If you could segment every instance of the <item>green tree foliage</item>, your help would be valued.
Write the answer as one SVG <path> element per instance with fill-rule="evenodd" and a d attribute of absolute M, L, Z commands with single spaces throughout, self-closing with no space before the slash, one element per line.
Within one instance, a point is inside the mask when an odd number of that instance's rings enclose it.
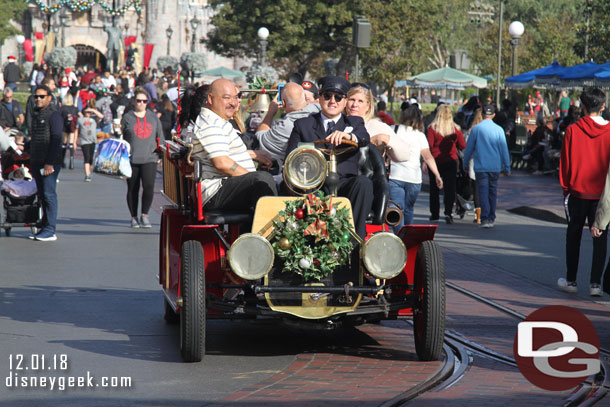
<path fill-rule="evenodd" d="M 10 20 L 20 20 L 23 13 L 27 8 L 28 4 L 23 0 L 0 0 L 0 44 L 7 38 L 18 33 L 21 33 L 10 24 Z"/>
<path fill-rule="evenodd" d="M 373 80 L 388 87 L 397 79 L 405 79 L 407 72 L 415 74 L 448 65 L 452 53 L 459 48 L 467 50 L 471 58 L 474 73 L 481 75 L 496 74 L 498 42 L 498 0 L 481 0 L 495 7 L 494 24 L 471 25 L 468 13 L 471 0 L 336 0 L 332 1 L 312 0 L 211 0 L 217 12 L 212 21 L 214 27 L 206 41 L 211 50 L 226 56 L 255 57 L 258 51 L 257 29 L 263 26 L 269 28 L 268 51 L 269 59 L 282 72 L 308 72 L 313 76 L 322 75 L 322 62 L 330 57 L 340 58 L 338 72 L 353 71 L 355 49 L 352 45 L 352 20 L 359 15 L 365 15 L 372 23 L 371 47 L 359 51 L 362 80 Z M 505 0 L 503 28 L 502 77 L 510 76 L 511 71 L 511 48 L 508 27 L 511 21 L 520 20 L 526 28 L 518 49 L 520 72 L 545 66 L 556 60 L 563 64 L 571 65 L 581 61 L 583 37 L 576 33 L 584 24 L 584 0 L 576 2 L 572 0 Z M 610 0 L 590 0 L 594 3 L 590 39 L 590 53 L 598 63 L 610 59 L 610 49 L 605 44 L 610 35 L 610 15 L 602 11 L 610 9 Z"/>
<path fill-rule="evenodd" d="M 268 54 L 271 59 L 289 59 L 289 65 L 304 74 L 311 68 L 312 62 L 322 54 L 343 58 L 345 53 L 351 52 L 351 26 L 353 17 L 361 12 L 363 1 L 337 0 L 332 2 L 287 0 L 214 0 L 210 3 L 216 8 L 217 14 L 211 19 L 214 27 L 204 41 L 211 50 L 222 55 L 230 56 L 255 57 L 259 48 L 257 32 L 260 27 L 267 27 L 271 33 L 268 39 Z"/>
<path fill-rule="evenodd" d="M 608 41 L 610 38 L 610 14 L 607 12 L 610 8 L 610 0 L 590 0 L 591 6 L 591 16 L 589 28 L 589 38 L 587 60 L 593 59 L 594 62 L 601 63 L 610 61 L 610 47 L 608 47 Z M 579 54 L 584 57 L 584 38 L 587 30 L 586 23 L 586 10 L 584 6 L 583 8 L 579 33 L 577 34 L 580 39 L 578 46 Z"/>

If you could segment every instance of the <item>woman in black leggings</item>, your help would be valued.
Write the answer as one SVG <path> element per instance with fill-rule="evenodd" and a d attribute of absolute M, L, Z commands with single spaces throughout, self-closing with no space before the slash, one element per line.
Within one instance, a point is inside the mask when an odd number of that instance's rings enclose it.
<path fill-rule="evenodd" d="M 142 88 L 135 88 L 133 101 L 135 109 L 125 114 L 122 120 L 121 126 L 124 139 L 131 145 L 131 158 L 132 176 L 127 181 L 127 202 L 131 215 L 131 228 L 150 228 L 151 224 L 148 217 L 148 213 L 151 206 L 154 194 L 154 186 L 157 164 L 159 158 L 156 152 L 158 143 L 164 142 L 162 125 L 155 113 L 147 109 L 148 99 L 148 93 Z M 140 184 L 143 185 L 141 215 L 138 222 L 138 207 Z"/>

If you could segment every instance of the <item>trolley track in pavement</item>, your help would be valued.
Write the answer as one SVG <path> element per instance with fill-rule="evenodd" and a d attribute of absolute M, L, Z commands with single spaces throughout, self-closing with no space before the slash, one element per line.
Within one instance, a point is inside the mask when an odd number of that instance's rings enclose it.
<path fill-rule="evenodd" d="M 410 401 L 427 392 L 439 392 L 456 384 L 464 377 L 476 356 L 490 359 L 516 369 L 517 365 L 513 357 L 490 349 L 483 345 L 469 339 L 461 333 L 447 328 L 445 332 L 444 357 L 444 367 L 434 376 L 403 393 L 383 403 L 380 407 L 396 407 L 408 405 Z M 596 375 L 591 376 L 577 387 L 563 403 L 561 407 L 592 407 L 607 396 L 610 391 L 610 351 L 600 347 L 601 371 Z M 517 311 L 504 306 L 496 302 L 450 282 L 445 282 L 447 287 L 459 293 L 495 309 L 520 321 L 527 317 Z M 413 325 L 412 320 L 405 320 L 408 324 Z"/>
<path fill-rule="evenodd" d="M 608 395 L 610 391 L 610 350 L 600 347 L 600 357 L 601 371 L 597 374 L 590 377 L 574 390 L 570 396 L 565 400 L 564 407 L 586 407 L 594 405 Z M 447 330 L 445 335 L 461 344 L 474 353 L 489 358 L 493 359 L 502 363 L 516 367 L 515 358 L 488 349 L 481 345 L 471 341 L 459 333 Z M 447 281 L 446 287 L 514 318 L 520 321 L 524 320 L 526 316 L 519 312 L 455 284 Z M 441 384 L 438 388 L 444 388 L 448 387 Z"/>

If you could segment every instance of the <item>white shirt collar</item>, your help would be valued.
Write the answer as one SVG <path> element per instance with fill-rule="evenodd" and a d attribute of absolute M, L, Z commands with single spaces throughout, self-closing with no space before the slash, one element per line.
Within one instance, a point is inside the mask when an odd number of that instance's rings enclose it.
<path fill-rule="evenodd" d="M 341 115 L 340 115 L 333 119 L 329 118 L 322 113 L 321 114 L 321 115 L 325 131 L 327 128 L 328 130 L 328 122 L 333 121 L 336 125 L 338 122 L 338 121 L 341 117 Z"/>

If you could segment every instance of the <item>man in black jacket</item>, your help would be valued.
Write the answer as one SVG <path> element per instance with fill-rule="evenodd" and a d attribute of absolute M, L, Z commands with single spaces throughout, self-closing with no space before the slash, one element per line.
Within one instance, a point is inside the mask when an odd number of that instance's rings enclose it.
<path fill-rule="evenodd" d="M 3 97 L 0 103 L 0 126 L 4 128 L 18 128 L 24 123 L 24 116 L 22 108 L 18 101 L 13 99 L 13 90 L 7 86 L 3 92 Z"/>
<path fill-rule="evenodd" d="M 340 77 L 329 76 L 321 79 L 322 87 L 319 100 L 320 102 L 321 112 L 296 120 L 287 146 L 286 155 L 296 148 L 300 142 L 313 142 L 317 140 L 327 140 L 328 144 L 337 145 L 341 144 L 343 140 L 350 140 L 358 143 L 359 147 L 367 146 L 371 140 L 365 128 L 363 118 L 354 116 L 347 116 L 343 114 L 347 100 L 346 96 L 351 84 L 348 81 Z M 365 176 L 358 175 L 358 160 L 359 154 L 357 150 L 338 156 L 337 171 L 340 177 L 337 194 L 349 198 L 352 204 L 356 231 L 361 238 L 366 237 L 366 219 L 371 209 L 373 200 L 373 185 L 371 180 Z"/>
<path fill-rule="evenodd" d="M 8 62 L 4 68 L 3 72 L 5 84 L 5 87 L 10 87 L 13 91 L 17 91 L 17 86 L 16 82 L 18 82 L 21 78 L 21 72 L 19 68 L 15 63 L 15 56 L 8 56 Z"/>
<path fill-rule="evenodd" d="M 43 228 L 39 234 L 30 236 L 30 239 L 41 241 L 53 241 L 58 239 L 55 234 L 58 209 L 58 202 L 56 190 L 57 179 L 61 168 L 61 151 L 63 120 L 60 112 L 52 103 L 52 92 L 46 85 L 38 85 L 33 96 L 35 107 L 32 117 L 32 122 L 30 148 L 32 173 L 37 184 L 38 194 L 42 201 L 44 213 L 43 220 Z"/>

